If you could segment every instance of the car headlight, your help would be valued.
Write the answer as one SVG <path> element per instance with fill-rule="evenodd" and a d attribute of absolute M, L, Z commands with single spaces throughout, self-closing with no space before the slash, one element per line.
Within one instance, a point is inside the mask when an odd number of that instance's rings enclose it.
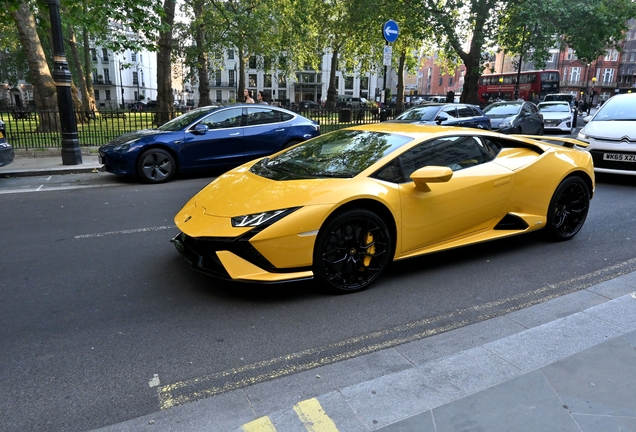
<path fill-rule="evenodd" d="M 505 120 L 500 124 L 500 128 L 506 128 L 512 126 L 512 120 Z"/>
<path fill-rule="evenodd" d="M 585 129 L 581 129 L 578 134 L 577 137 L 577 139 L 585 141 L 587 141 L 589 140 L 589 136 L 585 131 Z"/>
<path fill-rule="evenodd" d="M 127 151 L 133 143 L 137 142 L 139 138 L 135 138 L 124 143 L 117 145 L 113 147 L 113 151 L 120 152 Z"/>
<path fill-rule="evenodd" d="M 231 223 L 233 227 L 256 227 L 264 225 L 268 225 L 280 219 L 290 213 L 298 209 L 299 207 L 277 210 L 233 217 L 231 219 Z"/>

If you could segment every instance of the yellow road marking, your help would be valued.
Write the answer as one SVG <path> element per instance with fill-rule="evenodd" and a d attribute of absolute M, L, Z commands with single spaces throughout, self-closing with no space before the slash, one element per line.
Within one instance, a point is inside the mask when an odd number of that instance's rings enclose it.
<path fill-rule="evenodd" d="M 311 399 L 300 402 L 294 406 L 294 410 L 304 425 L 308 432 L 339 432 L 334 422 L 328 417 L 317 399 L 313 398 Z"/>
<path fill-rule="evenodd" d="M 264 416 L 246 424 L 242 426 L 243 431 L 248 432 L 276 432 L 276 429 L 267 416 Z"/>

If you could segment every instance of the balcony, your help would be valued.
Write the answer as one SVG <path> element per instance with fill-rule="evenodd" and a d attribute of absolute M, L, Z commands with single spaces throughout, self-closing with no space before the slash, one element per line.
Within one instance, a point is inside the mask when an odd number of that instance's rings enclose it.
<path fill-rule="evenodd" d="M 236 82 L 231 82 L 233 81 L 228 82 L 216 80 L 211 80 L 209 85 L 211 86 L 209 87 L 218 87 L 235 88 L 236 86 Z"/>

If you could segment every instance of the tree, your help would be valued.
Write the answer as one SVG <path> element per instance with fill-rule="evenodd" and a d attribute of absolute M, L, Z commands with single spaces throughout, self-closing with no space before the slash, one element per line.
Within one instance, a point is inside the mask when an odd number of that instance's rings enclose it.
<path fill-rule="evenodd" d="M 172 37 L 172 29 L 174 22 L 174 16 L 176 4 L 176 0 L 164 0 L 164 14 L 161 19 L 162 24 L 158 42 L 159 50 L 157 54 L 157 87 L 158 93 L 157 102 L 158 102 L 155 122 L 160 125 L 175 117 L 174 98 L 172 91 L 172 76 L 171 61 L 173 40 Z"/>

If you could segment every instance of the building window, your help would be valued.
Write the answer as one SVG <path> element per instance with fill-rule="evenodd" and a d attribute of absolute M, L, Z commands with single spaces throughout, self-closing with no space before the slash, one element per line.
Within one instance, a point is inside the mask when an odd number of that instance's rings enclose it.
<path fill-rule="evenodd" d="M 443 84 L 443 77 L 441 76 L 439 76 L 438 81 L 438 86 L 442 86 Z"/>
<path fill-rule="evenodd" d="M 254 88 L 258 87 L 257 86 L 257 74 L 249 74 L 248 77 L 248 86 Z"/>
<path fill-rule="evenodd" d="M 222 102 L 222 90 L 216 90 L 216 102 Z"/>
<path fill-rule="evenodd" d="M 613 82 L 614 74 L 614 69 L 608 68 L 606 68 L 604 72 L 603 78 L 603 82 L 606 83 L 608 83 Z"/>
<path fill-rule="evenodd" d="M 272 75 L 270 74 L 265 74 L 264 77 L 264 87 L 272 88 Z"/>
<path fill-rule="evenodd" d="M 229 60 L 233 60 L 234 58 L 234 51 L 235 50 L 231 49 L 229 51 L 228 49 L 227 56 Z"/>
<path fill-rule="evenodd" d="M 97 62 L 97 59 L 96 50 L 93 48 L 90 49 L 91 57 L 93 62 Z"/>
<path fill-rule="evenodd" d="M 369 88 L 369 78 L 368 76 L 366 77 L 361 77 L 360 80 L 360 88 L 366 90 L 370 89 Z"/>
<path fill-rule="evenodd" d="M 570 73 L 570 81 L 580 81 L 580 76 L 581 68 L 579 67 L 572 67 Z"/>
<path fill-rule="evenodd" d="M 235 70 L 229 70 L 229 84 L 230 86 L 234 86 L 236 85 L 235 78 Z"/>
<path fill-rule="evenodd" d="M 270 70 L 272 66 L 272 61 L 270 57 L 264 57 L 264 70 Z"/>
<path fill-rule="evenodd" d="M 138 73 L 137 71 L 133 71 L 132 74 L 133 79 L 132 80 L 132 84 L 135 85 L 139 85 Z"/>
<path fill-rule="evenodd" d="M 287 84 L 286 81 L 286 77 L 281 75 L 278 75 L 278 87 L 281 88 L 286 88 Z"/>
<path fill-rule="evenodd" d="M 344 76 L 345 89 L 353 89 L 354 78 L 351 76 L 346 76 L 345 78 Z"/>
<path fill-rule="evenodd" d="M 255 56 L 251 56 L 249 59 L 248 64 L 249 68 L 252 69 L 256 69 L 257 67 L 257 60 Z"/>
<path fill-rule="evenodd" d="M 566 60 L 573 60 L 577 59 L 576 55 L 573 50 L 572 48 L 568 48 L 567 54 L 566 56 Z"/>
<path fill-rule="evenodd" d="M 452 86 L 453 84 L 453 77 L 449 77 L 448 80 L 448 86 Z"/>
<path fill-rule="evenodd" d="M 104 73 L 104 78 L 105 84 L 110 84 L 110 76 L 109 74 L 110 72 L 108 68 L 105 68 L 103 69 Z"/>
<path fill-rule="evenodd" d="M 111 91 L 109 90 L 105 90 L 105 99 L 107 100 L 111 100 Z"/>
<path fill-rule="evenodd" d="M 221 72 L 222 72 L 220 69 L 215 71 L 215 85 L 217 86 L 221 86 L 221 77 L 222 79 Z"/>
<path fill-rule="evenodd" d="M 108 62 L 109 60 L 108 50 L 104 48 L 103 50 L 102 48 L 102 59 L 104 62 Z"/>
<path fill-rule="evenodd" d="M 135 52 L 131 52 L 131 60 L 132 62 L 136 62 L 137 60 L 137 54 Z"/>
<path fill-rule="evenodd" d="M 95 101 L 96 100 L 100 100 L 100 91 L 98 90 L 94 90 Z"/>
<path fill-rule="evenodd" d="M 278 100 L 281 101 L 285 101 L 287 98 L 287 91 L 285 90 L 278 90 Z"/>
<path fill-rule="evenodd" d="M 139 93 L 136 91 L 133 92 L 134 100 L 137 101 L 139 100 Z"/>

